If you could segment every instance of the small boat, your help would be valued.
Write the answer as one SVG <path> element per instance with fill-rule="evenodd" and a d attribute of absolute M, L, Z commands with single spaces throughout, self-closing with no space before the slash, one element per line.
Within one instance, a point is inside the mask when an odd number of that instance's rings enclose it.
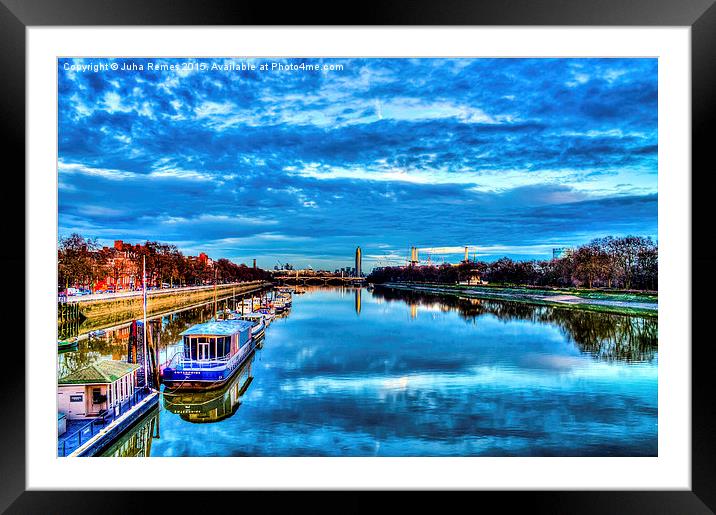
<path fill-rule="evenodd" d="M 66 352 L 75 351 L 78 349 L 78 343 L 77 339 L 71 339 L 73 340 L 58 341 L 58 352 L 62 353 Z"/>
<path fill-rule="evenodd" d="M 216 315 L 216 319 L 212 318 L 212 320 L 229 320 L 238 319 L 239 317 L 240 316 L 236 313 L 228 309 L 218 311 Z"/>
<path fill-rule="evenodd" d="M 270 326 L 274 319 L 275 319 L 276 315 L 275 309 L 272 307 L 262 307 L 258 312 L 264 316 L 264 320 L 266 327 Z"/>
<path fill-rule="evenodd" d="M 274 302 L 274 307 L 275 311 L 278 315 L 282 313 L 288 309 L 288 307 L 285 301 L 281 298 L 277 298 Z"/>
<path fill-rule="evenodd" d="M 104 330 L 98 330 L 88 333 L 88 335 L 91 338 L 95 337 L 93 338 L 101 337 L 106 335 L 106 331 Z"/>
<path fill-rule="evenodd" d="M 279 302 L 282 303 L 286 308 L 291 307 L 292 303 L 292 295 L 290 292 L 284 291 L 280 291 L 277 296 L 275 302 Z"/>
<path fill-rule="evenodd" d="M 183 350 L 179 352 L 162 367 L 161 378 L 166 387 L 174 390 L 183 389 L 207 389 L 219 387 L 226 383 L 255 348 L 256 340 L 252 334 L 253 323 L 247 320 L 230 319 L 226 320 L 214 320 L 192 326 L 181 334 L 183 341 Z"/>
<path fill-rule="evenodd" d="M 240 318 L 252 322 L 253 326 L 251 329 L 252 337 L 254 339 L 262 338 L 265 334 L 266 323 L 265 322 L 265 318 L 263 314 L 259 312 L 256 312 L 244 315 Z"/>

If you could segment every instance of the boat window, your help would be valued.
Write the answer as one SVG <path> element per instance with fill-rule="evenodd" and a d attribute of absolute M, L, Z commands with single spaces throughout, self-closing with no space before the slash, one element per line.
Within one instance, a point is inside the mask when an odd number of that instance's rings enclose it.
<path fill-rule="evenodd" d="M 197 346 L 197 338 L 191 338 L 190 343 L 190 359 L 197 359 L 198 355 Z"/>
<path fill-rule="evenodd" d="M 190 343 L 190 338 L 188 337 L 184 337 L 184 357 L 190 359 L 190 348 L 191 350 Z"/>
<path fill-rule="evenodd" d="M 216 358 L 219 358 L 223 356 L 223 338 L 221 337 L 216 337 L 218 338 L 214 338 L 216 347 L 215 346 L 216 352 Z"/>
<path fill-rule="evenodd" d="M 218 358 L 222 358 L 229 353 L 228 343 L 226 343 L 230 341 L 228 337 L 218 337 L 214 340 L 216 340 L 216 352 Z"/>

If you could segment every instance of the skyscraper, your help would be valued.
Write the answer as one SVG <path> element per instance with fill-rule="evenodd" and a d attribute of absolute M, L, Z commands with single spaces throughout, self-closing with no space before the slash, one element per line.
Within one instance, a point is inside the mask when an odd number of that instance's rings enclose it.
<path fill-rule="evenodd" d="M 357 246 L 355 257 L 355 276 L 357 277 L 361 277 L 362 275 L 362 255 L 361 248 Z"/>
<path fill-rule="evenodd" d="M 411 247 L 411 251 L 410 264 L 414 266 L 418 265 L 418 251 L 417 247 Z"/>

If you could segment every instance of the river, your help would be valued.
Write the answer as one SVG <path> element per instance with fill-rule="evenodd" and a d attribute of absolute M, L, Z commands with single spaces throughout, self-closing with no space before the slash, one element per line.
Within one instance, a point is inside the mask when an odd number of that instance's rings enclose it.
<path fill-rule="evenodd" d="M 145 453 L 154 456 L 657 456 L 657 411 L 658 327 L 656 317 L 633 317 L 506 301 L 470 299 L 383 289 L 310 288 L 295 297 L 289 314 L 269 325 L 262 345 L 225 388 L 209 393 L 163 394 L 158 417 L 158 437 L 148 442 Z M 81 343 L 78 351 L 60 355 L 60 374 L 102 358 L 124 359 L 128 330 L 120 329 Z M 160 333 L 162 360 L 176 352 L 180 331 L 213 315 L 212 305 L 162 317 Z"/>

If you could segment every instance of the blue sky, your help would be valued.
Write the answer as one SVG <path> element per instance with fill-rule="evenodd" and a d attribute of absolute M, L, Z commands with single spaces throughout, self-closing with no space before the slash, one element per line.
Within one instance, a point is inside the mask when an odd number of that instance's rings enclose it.
<path fill-rule="evenodd" d="M 137 242 L 149 239 L 176 244 L 185 254 L 207 254 L 271 268 L 278 262 L 329 269 L 351 265 L 356 245 L 363 248 L 364 268 L 404 262 L 412 245 L 436 262 L 461 260 L 464 245 L 487 261 L 506 255 L 520 260 L 549 258 L 552 247 L 578 245 L 605 234 L 657 236 L 657 60 L 653 59 L 209 59 L 188 60 L 207 69 L 182 69 L 183 59 L 62 59 L 58 59 L 59 135 L 58 175 L 60 236 L 76 231 L 110 245 L 114 239 Z M 295 70 L 271 70 L 271 63 L 294 64 Z M 301 63 L 339 69 L 300 70 Z M 240 64 L 253 65 L 255 70 L 235 70 Z M 156 68 L 178 63 L 178 70 Z"/>

